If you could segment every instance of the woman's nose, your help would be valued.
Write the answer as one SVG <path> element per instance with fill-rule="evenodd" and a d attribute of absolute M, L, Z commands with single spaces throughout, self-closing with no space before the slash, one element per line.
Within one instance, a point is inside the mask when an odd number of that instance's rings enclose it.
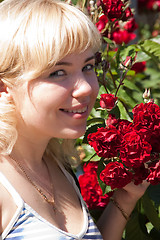
<path fill-rule="evenodd" d="M 75 98 L 83 97 L 91 95 L 91 94 L 93 90 L 93 88 L 91 84 L 91 79 L 89 79 L 84 76 L 83 75 L 82 73 L 80 76 L 78 76 L 77 80 L 74 85 L 72 93 L 72 96 Z"/>

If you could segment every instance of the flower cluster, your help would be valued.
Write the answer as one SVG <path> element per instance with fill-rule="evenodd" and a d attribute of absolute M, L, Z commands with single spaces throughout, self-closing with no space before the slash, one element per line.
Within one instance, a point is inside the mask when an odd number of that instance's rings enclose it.
<path fill-rule="evenodd" d="M 103 158 L 103 164 L 104 168 L 100 174 L 100 178 L 105 184 L 110 186 L 112 190 L 116 188 L 121 188 L 128 184 L 129 182 L 133 181 L 137 185 L 141 183 L 145 179 L 154 185 L 160 182 L 160 146 L 159 142 L 160 138 L 160 107 L 152 101 L 147 103 L 142 103 L 134 107 L 133 112 L 133 122 L 126 120 L 120 119 L 116 119 L 113 115 L 109 114 L 109 116 L 106 122 L 106 127 L 98 128 L 97 132 L 88 134 L 88 139 L 89 145 L 93 147 L 99 157 Z M 100 105 L 105 106 L 104 102 L 106 98 L 106 105 L 109 109 L 108 103 L 111 101 L 111 108 L 113 108 L 113 102 L 116 103 L 117 99 L 114 95 L 108 94 L 103 94 L 100 100 Z M 107 99 L 111 100 L 108 102 Z"/>
<path fill-rule="evenodd" d="M 84 164 L 83 168 L 84 172 L 84 174 L 79 176 L 79 182 L 81 189 L 82 196 L 87 205 L 90 210 L 97 209 L 101 209 L 105 207 L 108 204 L 110 196 L 112 195 L 112 193 L 106 194 L 103 196 L 102 190 L 98 182 L 97 174 L 98 162 L 89 162 L 88 164 Z"/>
<path fill-rule="evenodd" d="M 101 16 L 100 14 L 98 21 L 96 25 L 98 29 L 102 34 L 103 36 L 108 37 L 115 41 L 117 45 L 118 44 L 127 43 L 132 40 L 136 37 L 136 33 L 132 33 L 137 29 L 138 26 L 134 19 L 133 14 L 130 7 L 127 7 L 128 1 L 128 0 L 122 1 L 124 0 L 111 0 L 113 1 L 107 0 L 100 0 L 98 4 L 99 8 L 100 6 L 102 10 Z M 107 30 L 110 29 L 110 32 Z"/>

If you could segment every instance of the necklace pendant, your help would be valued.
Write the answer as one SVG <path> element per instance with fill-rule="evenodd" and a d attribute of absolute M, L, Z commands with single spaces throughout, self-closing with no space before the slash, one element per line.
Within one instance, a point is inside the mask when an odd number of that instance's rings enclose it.
<path fill-rule="evenodd" d="M 51 200 L 47 199 L 47 201 L 49 204 L 54 205 L 54 200 L 53 199 Z"/>

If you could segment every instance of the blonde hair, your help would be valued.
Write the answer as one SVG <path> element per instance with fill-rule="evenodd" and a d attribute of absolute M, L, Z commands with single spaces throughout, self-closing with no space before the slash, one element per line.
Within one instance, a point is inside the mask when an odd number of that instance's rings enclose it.
<path fill-rule="evenodd" d="M 68 4 L 61 1 L 49 0 L 4 0 L 0 5 L 0 79 L 5 85 L 11 88 L 17 87 L 22 81 L 29 81 L 38 77 L 44 72 L 52 67 L 61 59 L 67 55 L 75 52 L 80 53 L 91 47 L 95 53 L 99 48 L 101 43 L 101 39 L 97 29 L 94 25 L 84 13 L 76 8 Z M 16 140 L 17 135 L 15 130 L 11 133 L 11 129 L 16 129 L 16 118 L 14 115 L 14 104 L 10 102 L 5 103 L 5 107 L 4 108 L 4 102 L 0 103 L 0 141 L 4 144 L 0 144 L 0 151 L 7 154 L 10 152 Z M 10 115 L 6 115 L 6 112 L 10 112 Z M 5 126 L 1 123 L 5 120 Z M 3 134 L 4 128 L 5 130 L 5 134 Z M 6 117 L 1 117 L 3 114 Z"/>

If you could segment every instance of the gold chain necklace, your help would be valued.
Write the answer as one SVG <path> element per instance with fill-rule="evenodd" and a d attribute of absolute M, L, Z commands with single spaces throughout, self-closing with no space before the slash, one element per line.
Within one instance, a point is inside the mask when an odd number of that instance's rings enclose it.
<path fill-rule="evenodd" d="M 53 196 L 53 185 L 51 179 L 51 178 L 48 167 L 45 161 L 44 162 L 46 166 L 48 174 L 50 181 L 52 191 L 52 195 L 50 194 L 52 197 L 52 199 L 51 200 L 47 198 L 47 197 L 43 192 L 31 179 L 26 172 L 23 166 L 15 159 L 13 159 L 24 174 L 25 175 L 27 179 L 31 184 L 38 192 L 45 201 L 52 206 L 53 210 L 55 211 L 57 210 L 55 206 L 55 202 Z"/>

